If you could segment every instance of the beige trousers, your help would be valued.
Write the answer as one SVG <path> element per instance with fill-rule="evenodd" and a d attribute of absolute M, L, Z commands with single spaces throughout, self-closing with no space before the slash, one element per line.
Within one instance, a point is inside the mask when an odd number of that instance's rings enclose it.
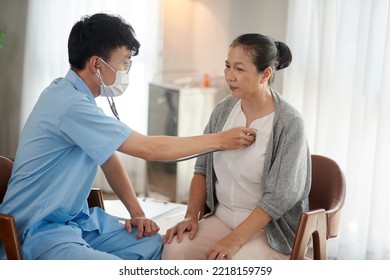
<path fill-rule="evenodd" d="M 206 259 L 206 253 L 211 246 L 221 239 L 227 236 L 232 230 L 222 221 L 214 215 L 206 219 L 199 220 L 199 230 L 196 236 L 193 240 L 189 240 L 188 233 L 184 233 L 182 241 L 178 243 L 176 238 L 174 238 L 171 244 L 164 244 L 161 260 L 202 260 Z M 289 259 L 289 255 L 283 254 L 273 249 L 269 246 L 265 232 L 261 231 L 254 236 L 244 244 L 236 254 L 231 258 L 238 260 L 271 260 L 284 260 Z"/>

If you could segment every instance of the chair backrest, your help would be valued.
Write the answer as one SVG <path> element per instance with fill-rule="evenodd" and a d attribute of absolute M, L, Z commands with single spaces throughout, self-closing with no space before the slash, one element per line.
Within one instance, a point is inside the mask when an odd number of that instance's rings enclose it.
<path fill-rule="evenodd" d="M 295 240 L 290 258 L 294 260 L 299 259 L 304 259 L 311 236 L 313 243 L 313 259 L 327 259 L 327 255 L 326 240 L 338 236 L 340 225 L 341 214 L 345 199 L 346 191 L 346 186 L 343 172 L 335 161 L 326 157 L 318 155 L 312 155 L 312 182 L 309 197 L 309 211 L 303 212 L 300 217 Z"/>
<path fill-rule="evenodd" d="M 312 179 L 311 190 L 309 196 L 309 210 L 321 209 L 325 209 L 327 218 L 327 228 L 326 239 L 338 236 L 340 225 L 340 220 L 346 194 L 346 185 L 344 175 L 338 164 L 333 160 L 327 157 L 319 155 L 312 155 Z"/>
<path fill-rule="evenodd" d="M 0 241 L 2 242 L 8 259 L 18 260 L 22 260 L 22 253 L 16 228 L 16 224 L 13 216 L 0 213 Z M 10 159 L 0 156 L 0 205 L 4 198 L 12 171 L 13 163 Z"/>
<path fill-rule="evenodd" d="M 8 182 L 10 178 L 12 170 L 13 165 L 13 161 L 5 157 L 1 156 L 0 157 L 0 204 L 2 203 L 6 190 L 7 190 Z"/>

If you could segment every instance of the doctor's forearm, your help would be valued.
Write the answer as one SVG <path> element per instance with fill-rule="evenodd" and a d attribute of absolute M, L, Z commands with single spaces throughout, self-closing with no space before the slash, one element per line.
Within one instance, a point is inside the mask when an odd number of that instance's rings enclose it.
<path fill-rule="evenodd" d="M 142 217 L 145 215 L 139 203 L 137 198 L 133 187 L 131 182 L 121 161 L 117 153 L 114 153 L 101 167 L 104 174 L 110 186 L 114 192 L 122 202 L 130 213 L 132 217 Z"/>

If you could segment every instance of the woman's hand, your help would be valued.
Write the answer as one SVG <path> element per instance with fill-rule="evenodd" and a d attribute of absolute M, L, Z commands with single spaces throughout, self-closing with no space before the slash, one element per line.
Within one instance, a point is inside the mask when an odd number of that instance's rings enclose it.
<path fill-rule="evenodd" d="M 164 238 L 164 243 L 168 244 L 172 242 L 174 236 L 177 235 L 177 240 L 179 244 L 182 240 L 183 235 L 185 231 L 188 231 L 190 240 L 192 240 L 196 235 L 198 231 L 199 226 L 198 224 L 198 220 L 189 218 L 185 218 L 184 220 L 178 223 L 174 226 L 167 230 L 166 234 Z"/>
<path fill-rule="evenodd" d="M 232 259 L 232 257 L 240 248 L 239 242 L 235 238 L 230 235 L 220 240 L 210 247 L 206 254 L 206 259 L 211 260 L 228 260 Z"/>
<path fill-rule="evenodd" d="M 206 255 L 206 259 L 231 259 L 234 254 L 254 235 L 262 230 L 267 223 L 272 219 L 270 215 L 265 212 L 262 208 L 256 206 L 249 216 L 239 225 L 226 237 L 220 240 L 210 247 Z"/>
<path fill-rule="evenodd" d="M 153 221 L 152 220 L 145 217 L 135 217 L 125 221 L 125 228 L 126 228 L 128 232 L 132 232 L 132 227 L 138 227 L 137 238 L 141 239 L 142 237 L 151 236 L 157 233 L 160 229 L 160 227 Z"/>

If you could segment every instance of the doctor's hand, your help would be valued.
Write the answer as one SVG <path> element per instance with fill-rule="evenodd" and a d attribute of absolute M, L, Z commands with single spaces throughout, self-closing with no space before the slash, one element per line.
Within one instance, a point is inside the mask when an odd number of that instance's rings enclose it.
<path fill-rule="evenodd" d="M 185 219 L 169 229 L 167 231 L 164 238 L 164 243 L 170 244 L 172 241 L 174 236 L 177 235 L 177 240 L 179 244 L 182 240 L 183 235 L 185 231 L 188 231 L 190 240 L 192 240 L 195 236 L 198 231 L 199 226 L 197 220 L 188 218 L 185 218 Z"/>
<path fill-rule="evenodd" d="M 235 127 L 219 133 L 218 134 L 220 137 L 220 146 L 219 150 L 228 150 L 240 148 L 245 147 L 250 145 L 255 141 L 256 137 L 256 133 L 255 129 L 251 128 L 241 127 Z"/>
<path fill-rule="evenodd" d="M 135 217 L 125 221 L 125 228 L 126 228 L 128 232 L 132 232 L 134 226 L 138 229 L 137 235 L 137 238 L 143 238 L 141 237 L 151 236 L 157 233 L 160 229 L 160 227 L 152 220 L 145 217 Z"/>

